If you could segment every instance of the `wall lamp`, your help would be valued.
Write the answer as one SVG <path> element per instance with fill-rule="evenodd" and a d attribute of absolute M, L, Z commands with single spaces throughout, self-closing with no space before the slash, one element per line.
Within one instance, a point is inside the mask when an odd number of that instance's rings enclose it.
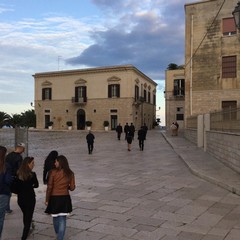
<path fill-rule="evenodd" d="M 235 24 L 238 29 L 240 29 L 240 0 L 237 4 L 237 5 L 232 13 L 232 14 L 234 18 Z"/>

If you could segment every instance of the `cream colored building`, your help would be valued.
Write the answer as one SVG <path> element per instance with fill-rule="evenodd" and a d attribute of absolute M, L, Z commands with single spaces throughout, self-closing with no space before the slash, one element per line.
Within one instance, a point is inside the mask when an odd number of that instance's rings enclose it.
<path fill-rule="evenodd" d="M 185 80 L 184 69 L 178 69 L 174 70 L 166 70 L 165 73 L 165 119 L 166 127 L 169 128 L 172 122 L 173 122 L 177 121 L 179 125 L 180 129 L 184 127 L 184 123 L 185 95 Z"/>
<path fill-rule="evenodd" d="M 185 119 L 189 116 L 226 109 L 240 107 L 240 55 L 240 33 L 236 28 L 232 13 L 239 0 L 205 0 L 185 5 L 185 20 L 186 24 L 185 45 Z"/>
<path fill-rule="evenodd" d="M 123 127 L 126 122 L 135 124 L 136 130 L 145 122 L 150 130 L 156 118 L 156 88 L 157 84 L 151 79 L 132 65 L 122 65 L 120 66 L 100 67 L 94 68 L 71 70 L 48 72 L 37 73 L 33 75 L 35 82 L 35 110 L 37 121 L 37 128 L 42 129 L 46 128 L 49 122 L 53 121 L 53 129 L 67 129 L 66 122 L 71 121 L 73 125 L 73 129 L 77 129 L 81 130 L 86 128 L 86 121 L 92 121 L 92 130 L 104 130 L 103 121 L 109 121 L 109 128 L 113 130 L 120 122 Z"/>

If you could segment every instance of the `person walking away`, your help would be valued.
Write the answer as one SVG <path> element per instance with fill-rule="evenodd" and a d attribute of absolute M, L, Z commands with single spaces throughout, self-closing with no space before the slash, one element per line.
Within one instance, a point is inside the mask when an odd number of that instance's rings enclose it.
<path fill-rule="evenodd" d="M 176 136 L 178 136 L 179 125 L 176 120 L 175 123 L 174 123 L 176 127 Z"/>
<path fill-rule="evenodd" d="M 126 139 L 128 146 L 128 151 L 131 151 L 132 137 L 132 135 L 130 131 L 127 133 L 127 139 Z"/>
<path fill-rule="evenodd" d="M 18 190 L 17 195 L 18 199 L 17 201 L 20 208 L 23 214 L 23 224 L 24 226 L 22 234 L 21 240 L 26 240 L 29 234 L 33 216 L 34 211 L 36 202 L 36 197 L 34 189 L 39 187 L 39 184 L 36 173 L 32 171 L 34 167 L 34 158 L 32 157 L 25 157 L 18 171 L 17 172 Z"/>
<path fill-rule="evenodd" d="M 144 144 L 145 136 L 145 132 L 143 127 L 142 125 L 141 129 L 138 130 L 138 133 L 139 147 L 142 152 L 144 149 Z"/>
<path fill-rule="evenodd" d="M 49 176 L 49 172 L 54 168 L 55 168 L 55 161 L 58 155 L 58 152 L 54 150 L 50 152 L 46 158 L 44 162 L 43 175 L 43 183 L 46 184 L 47 184 L 48 178 Z"/>
<path fill-rule="evenodd" d="M 73 191 L 75 188 L 75 179 L 73 171 L 70 169 L 67 158 L 62 155 L 57 157 L 55 164 L 55 168 L 50 172 L 49 179 L 47 184 L 46 199 L 45 203 L 47 206 L 45 213 L 51 214 L 53 218 L 53 224 L 55 232 L 57 236 L 57 240 L 63 240 L 65 235 L 66 225 L 66 216 L 72 212 L 72 204 L 70 195 L 68 190 Z"/>
<path fill-rule="evenodd" d="M 116 128 L 117 136 L 118 140 L 122 139 L 121 138 L 121 135 L 123 131 L 123 129 L 120 123 L 119 124 Z"/>
<path fill-rule="evenodd" d="M 129 126 L 127 122 L 124 127 L 125 139 L 126 140 L 127 140 L 127 136 L 129 131 Z"/>
<path fill-rule="evenodd" d="M 145 139 L 143 140 L 146 140 L 146 136 L 148 131 L 148 127 L 147 127 L 146 123 L 144 123 L 143 128 L 143 129 L 145 132 Z"/>
<path fill-rule="evenodd" d="M 5 158 L 7 150 L 6 147 L 2 146 L 0 146 L 0 240 L 1 238 L 2 232 L 4 224 L 5 215 L 8 203 L 9 203 L 10 195 L 11 194 L 9 186 L 12 180 L 12 178 L 11 171 L 9 167 L 5 162 Z"/>
<path fill-rule="evenodd" d="M 132 122 L 131 125 L 129 127 L 129 131 L 130 131 L 132 135 L 132 139 L 134 140 L 135 131 L 135 127 Z"/>
<path fill-rule="evenodd" d="M 89 155 L 90 153 L 91 155 L 94 147 L 94 141 L 95 137 L 91 131 L 90 130 L 86 137 L 88 148 Z"/>
<path fill-rule="evenodd" d="M 171 126 L 170 124 L 171 134 L 173 136 L 177 136 L 177 125 L 176 127 L 175 122 L 172 122 Z"/>
<path fill-rule="evenodd" d="M 25 144 L 23 143 L 19 143 L 15 148 L 15 150 L 14 151 L 9 153 L 6 157 L 6 163 L 10 166 L 11 172 L 13 178 L 16 177 L 17 171 L 19 168 L 23 160 L 22 155 L 21 155 L 25 150 Z M 12 211 L 10 207 L 11 193 L 10 196 L 8 204 L 6 211 L 7 215 L 8 214 L 12 213 Z"/>

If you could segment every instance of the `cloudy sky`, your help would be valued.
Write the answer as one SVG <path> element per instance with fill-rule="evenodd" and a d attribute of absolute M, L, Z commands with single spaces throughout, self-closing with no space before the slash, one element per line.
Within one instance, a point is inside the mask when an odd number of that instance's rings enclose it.
<path fill-rule="evenodd" d="M 9 114 L 18 113 L 31 109 L 30 103 L 34 101 L 34 80 L 32 75 L 37 72 L 51 71 L 127 64 L 132 64 L 158 83 L 157 100 L 157 109 L 162 108 L 156 113 L 164 122 L 164 86 L 165 70 L 169 63 L 184 64 L 184 26 L 185 22 L 184 13 L 184 4 L 196 1 L 194 0 L 78 0 L 0 0 L 0 110 Z"/>

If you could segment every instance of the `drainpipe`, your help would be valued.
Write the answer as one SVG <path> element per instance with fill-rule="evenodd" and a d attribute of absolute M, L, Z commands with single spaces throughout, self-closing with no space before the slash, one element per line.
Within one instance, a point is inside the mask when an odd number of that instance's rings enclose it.
<path fill-rule="evenodd" d="M 193 15 L 191 15 L 191 28 L 190 43 L 191 44 L 190 49 L 190 116 L 192 116 L 192 65 L 193 49 Z"/>

